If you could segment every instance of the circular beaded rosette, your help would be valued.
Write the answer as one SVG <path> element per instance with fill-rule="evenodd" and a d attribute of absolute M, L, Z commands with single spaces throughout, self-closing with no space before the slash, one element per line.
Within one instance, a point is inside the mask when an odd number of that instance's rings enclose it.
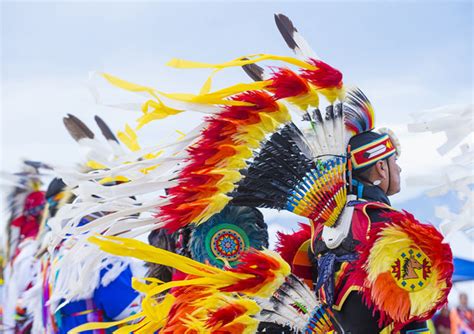
<path fill-rule="evenodd" d="M 247 235 L 242 229 L 235 225 L 231 224 L 222 224 L 212 228 L 207 235 L 205 242 L 208 255 L 216 260 L 227 261 L 230 263 L 235 262 L 239 257 L 242 251 L 248 248 L 249 242 Z"/>
<path fill-rule="evenodd" d="M 233 266 L 238 264 L 242 253 L 250 248 L 259 249 L 268 248 L 268 236 L 267 227 L 263 220 L 263 216 L 256 208 L 232 206 L 230 205 L 220 212 L 212 217 L 204 223 L 195 226 L 191 231 L 188 247 L 191 257 L 199 262 L 206 263 L 219 267 L 227 265 Z"/>

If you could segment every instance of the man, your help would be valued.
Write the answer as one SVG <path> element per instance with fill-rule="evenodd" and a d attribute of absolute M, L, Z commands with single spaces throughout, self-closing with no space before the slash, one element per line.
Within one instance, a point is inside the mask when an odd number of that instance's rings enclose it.
<path fill-rule="evenodd" d="M 41 219 L 45 205 L 45 193 L 33 187 L 32 190 L 26 197 L 23 204 L 22 214 L 14 219 L 9 225 L 10 230 L 16 230 L 19 237 L 16 243 L 12 243 L 13 247 L 11 252 L 12 256 L 5 269 L 5 277 L 6 281 L 4 295 L 5 304 L 4 307 L 4 324 L 9 328 L 7 332 L 14 329 L 15 333 L 26 333 L 31 330 L 32 318 L 26 313 L 27 293 L 35 283 L 35 277 L 30 273 L 36 270 L 38 264 L 34 256 L 38 248 L 39 244 L 36 238 L 38 233 Z"/>
<path fill-rule="evenodd" d="M 388 219 L 384 215 L 392 210 L 388 196 L 394 195 L 400 191 L 400 177 L 401 169 L 397 163 L 397 156 L 396 139 L 391 134 L 368 131 L 352 137 L 349 143 L 352 154 L 352 164 L 353 168 L 351 193 L 354 195 L 348 205 L 354 208 L 351 225 L 347 235 L 337 246 L 328 246 L 328 242 L 324 238 L 324 229 L 322 225 L 315 232 L 316 236 L 313 246 L 314 253 L 309 252 L 313 263 L 313 281 L 317 283 L 320 296 L 325 302 L 333 306 L 337 317 L 346 331 L 352 334 L 358 334 L 377 333 L 392 330 L 380 321 L 379 313 L 372 308 L 366 306 L 359 291 L 363 283 L 351 278 L 354 268 L 353 263 L 356 259 L 356 247 L 365 240 L 371 227 Z M 409 324 L 400 333 L 411 333 L 411 330 L 419 330 L 428 328 L 424 322 Z M 333 278 L 335 283 L 330 283 Z"/>
<path fill-rule="evenodd" d="M 468 303 L 468 297 L 466 293 L 459 293 L 459 307 L 453 308 L 450 314 L 451 326 L 451 334 L 470 334 L 474 333 L 474 315 L 473 310 L 469 308 Z"/>

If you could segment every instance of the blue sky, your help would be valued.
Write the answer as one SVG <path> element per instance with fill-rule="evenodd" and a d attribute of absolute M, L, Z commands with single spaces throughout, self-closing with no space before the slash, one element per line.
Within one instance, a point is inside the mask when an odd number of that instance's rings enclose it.
<path fill-rule="evenodd" d="M 3 69 L 2 80 L 23 80 L 32 76 L 80 75 L 92 69 L 105 68 L 137 67 L 145 59 L 161 67 L 171 56 L 213 61 L 222 61 L 242 54 L 264 52 L 284 54 L 288 52 L 273 24 L 273 12 L 283 12 L 290 16 L 321 57 L 342 70 L 348 82 L 359 84 L 374 79 L 379 81 L 405 77 L 408 85 L 415 82 L 441 93 L 430 102 L 432 107 L 449 100 L 472 85 L 472 2 L 344 2 L 230 2 L 154 3 L 100 2 L 96 3 L 70 2 L 46 3 L 6 2 L 2 4 L 2 58 Z M 440 97 L 446 94 L 452 97 Z"/>

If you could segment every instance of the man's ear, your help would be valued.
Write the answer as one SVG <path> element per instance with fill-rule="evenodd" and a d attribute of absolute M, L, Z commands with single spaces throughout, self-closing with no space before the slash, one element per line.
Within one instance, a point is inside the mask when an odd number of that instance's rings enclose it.
<path fill-rule="evenodd" d="M 376 172 L 374 176 L 377 179 L 382 180 L 386 178 L 387 176 L 387 167 L 389 167 L 385 165 L 382 160 L 380 160 L 376 162 L 374 167 L 375 172 Z"/>

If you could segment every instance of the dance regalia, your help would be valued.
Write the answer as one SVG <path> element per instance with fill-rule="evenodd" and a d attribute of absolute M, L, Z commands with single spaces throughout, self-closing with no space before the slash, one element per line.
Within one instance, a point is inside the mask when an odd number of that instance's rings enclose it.
<path fill-rule="evenodd" d="M 370 186 L 364 188 L 363 197 L 347 204 L 355 206 L 349 235 L 334 249 L 329 249 L 322 238 L 322 230 L 316 232 L 313 251 L 309 250 L 309 256 L 312 260 L 314 282 L 318 282 L 319 277 L 326 268 L 319 268 L 329 265 L 326 263 L 317 265 L 332 256 L 336 258 L 334 272 L 329 274 L 334 276 L 334 291 L 330 291 L 331 298 L 328 302 L 326 286 L 321 287 L 318 292 L 324 303 L 331 304 L 339 321 L 344 324 L 344 329 L 352 333 L 389 333 L 394 324 L 381 321 L 380 314 L 374 314 L 374 308 L 367 306 L 364 302 L 363 297 L 359 292 L 363 290 L 364 281 L 356 278 L 354 274 L 357 270 L 357 246 L 365 243 L 371 229 L 380 224 L 391 224 L 390 212 L 394 211 L 381 189 L 376 186 Z M 415 329 L 421 332 L 429 332 L 425 322 L 415 322 L 404 327 L 401 333 L 406 333 Z M 424 283 L 423 277 L 415 283 Z M 336 261 L 342 258 L 342 261 Z"/>
<path fill-rule="evenodd" d="M 396 211 L 374 198 L 363 198 L 364 191 L 351 195 L 352 167 L 363 166 L 374 157 L 382 159 L 396 152 L 396 141 L 388 134 L 382 133 L 362 151 L 358 146 L 351 150 L 348 145 L 352 138 L 374 130 L 374 111 L 369 101 L 359 89 L 346 90 L 342 81 L 342 73 L 309 53 L 306 44 L 286 16 L 277 15 L 277 24 L 287 43 L 304 59 L 263 54 L 243 57 L 221 64 L 210 64 L 173 60 L 170 65 L 183 68 L 213 68 L 214 72 L 198 94 L 168 94 L 152 88 L 131 83 L 108 74 L 101 74 L 108 82 L 122 89 L 151 96 L 142 105 L 138 128 L 154 120 L 193 110 L 209 114 L 203 124 L 176 143 L 147 150 L 133 144 L 134 152 L 120 164 L 110 165 L 93 173 L 69 174 L 66 182 L 77 189 L 83 199 L 67 214 L 78 217 L 91 210 L 115 212 L 97 220 L 88 227 L 79 226 L 73 217 L 63 233 L 98 246 L 102 250 L 119 256 L 132 257 L 172 269 L 166 280 L 153 277 L 134 280 L 133 287 L 144 295 L 140 312 L 120 322 L 84 324 L 70 333 L 122 325 L 121 331 L 143 333 L 249 333 L 285 328 L 295 332 L 314 333 L 346 333 L 353 329 L 351 319 L 344 318 L 344 306 L 354 295 L 371 310 L 379 329 L 390 324 L 394 333 L 407 324 L 429 318 L 446 299 L 451 286 L 452 264 L 450 250 L 434 227 L 419 223 L 409 213 Z M 279 246 L 280 254 L 261 248 L 265 241 L 253 244 L 252 229 L 246 230 L 237 222 L 236 207 L 267 208 L 289 211 L 309 219 L 311 224 Z M 223 69 L 242 65 L 256 82 L 239 84 L 211 92 L 211 77 Z M 141 231 L 163 230 L 177 238 L 166 241 L 167 250 L 148 245 L 134 239 Z M 254 63 L 265 60 L 280 61 L 298 68 L 294 71 L 286 67 L 274 68 L 270 76 Z M 127 183 L 106 189 L 97 182 L 100 178 L 118 176 L 127 179 Z M 163 192 L 146 201 L 130 200 L 131 196 L 153 192 Z M 129 126 L 121 137 L 136 145 L 136 133 Z M 332 251 L 341 246 L 349 248 L 339 254 L 328 252 L 321 243 L 322 238 Z M 351 291 L 351 287 L 357 287 L 358 293 L 342 299 L 338 291 Z M 251 221 L 260 221 L 257 209 L 250 209 Z M 381 220 L 365 215 L 374 208 Z M 303 124 L 297 125 L 292 113 L 303 117 Z M 324 114 L 320 109 L 324 98 L 329 103 Z M 314 271 L 311 265 L 312 257 L 318 264 Z M 153 219 L 139 214 L 152 212 Z M 90 254 L 97 250 L 90 245 Z M 310 276 L 303 274 L 308 267 Z M 334 277 L 343 270 L 346 274 Z"/>
<path fill-rule="evenodd" d="M 82 324 L 90 322 L 107 322 L 125 318 L 133 314 L 133 310 L 137 308 L 139 304 L 139 296 L 137 292 L 131 288 L 130 283 L 132 279 L 132 270 L 128 266 L 116 279 L 106 286 L 101 285 L 96 288 L 92 296 L 86 299 L 75 301 L 71 301 L 59 309 L 54 315 L 57 328 L 57 333 L 66 334 L 72 329 Z M 97 331 L 97 333 L 107 333 L 104 331 Z M 111 329 L 106 332 L 110 332 L 114 329 Z"/>
<path fill-rule="evenodd" d="M 130 287 L 133 275 L 131 265 L 124 261 L 125 268 L 118 273 L 113 275 L 113 279 L 108 283 L 106 277 L 109 273 L 109 268 L 105 268 L 100 271 L 98 279 L 98 283 L 92 293 L 79 299 L 75 298 L 66 303 L 63 299 L 58 302 L 62 305 L 54 312 L 54 320 L 56 329 L 55 333 L 62 334 L 69 333 L 70 330 L 80 325 L 91 322 L 106 322 L 118 320 L 128 317 L 135 312 L 139 305 L 140 299 L 139 293 Z M 82 221 L 84 226 L 93 219 L 98 217 L 88 217 Z M 112 332 L 114 328 L 107 331 L 98 330 L 92 332 L 99 334 Z M 54 287 L 55 282 L 54 278 L 50 277 L 51 283 Z M 63 253 L 60 251 L 58 257 Z"/>
<path fill-rule="evenodd" d="M 40 245 L 37 239 L 41 219 L 45 205 L 45 194 L 40 189 L 41 183 L 39 170 L 40 166 L 30 161 L 24 161 L 24 171 L 13 175 L 18 178 L 18 183 L 9 196 L 9 205 L 12 218 L 7 226 L 8 235 L 7 242 L 9 247 L 7 255 L 8 262 L 6 264 L 4 274 L 5 281 L 3 301 L 3 324 L 5 332 L 26 333 L 30 331 L 32 326 L 32 317 L 27 313 L 28 294 L 35 283 L 34 273 L 38 265 L 35 254 Z"/>
<path fill-rule="evenodd" d="M 62 240 L 49 252 L 50 258 L 47 259 L 43 291 L 43 295 L 48 298 L 42 302 L 47 308 L 44 313 L 49 315 L 49 321 L 44 322 L 45 328 L 50 327 L 52 333 L 67 333 L 73 328 L 85 323 L 99 321 L 105 322 L 119 320 L 129 316 L 134 313 L 140 302 L 139 293 L 130 287 L 133 275 L 141 272 L 140 265 L 133 265 L 130 261 L 110 256 L 104 259 L 102 267 L 98 265 L 91 268 L 79 260 L 76 265 L 80 268 L 78 275 L 70 275 L 67 268 L 62 268 L 61 264 L 73 257 L 69 251 L 75 240 Z M 62 180 L 56 179 L 51 183 L 51 188 L 57 188 L 55 192 L 51 190 L 48 202 L 53 210 L 49 218 L 52 220 L 56 219 L 56 210 L 61 218 L 61 211 L 74 204 L 77 196 L 68 195 L 69 199 L 58 205 L 57 201 L 63 193 L 73 193 L 75 189 L 68 189 Z M 67 128 L 75 138 L 92 133 L 85 124 L 70 114 L 65 123 Z M 93 212 L 81 218 L 78 227 L 85 226 L 108 213 Z M 97 122 L 105 132 L 111 133 L 106 124 L 100 118 L 96 117 Z M 114 180 L 103 180 L 104 185 L 115 184 Z M 99 330 L 93 332 L 104 333 L 106 331 Z M 46 226 L 50 227 L 49 220 Z"/>

